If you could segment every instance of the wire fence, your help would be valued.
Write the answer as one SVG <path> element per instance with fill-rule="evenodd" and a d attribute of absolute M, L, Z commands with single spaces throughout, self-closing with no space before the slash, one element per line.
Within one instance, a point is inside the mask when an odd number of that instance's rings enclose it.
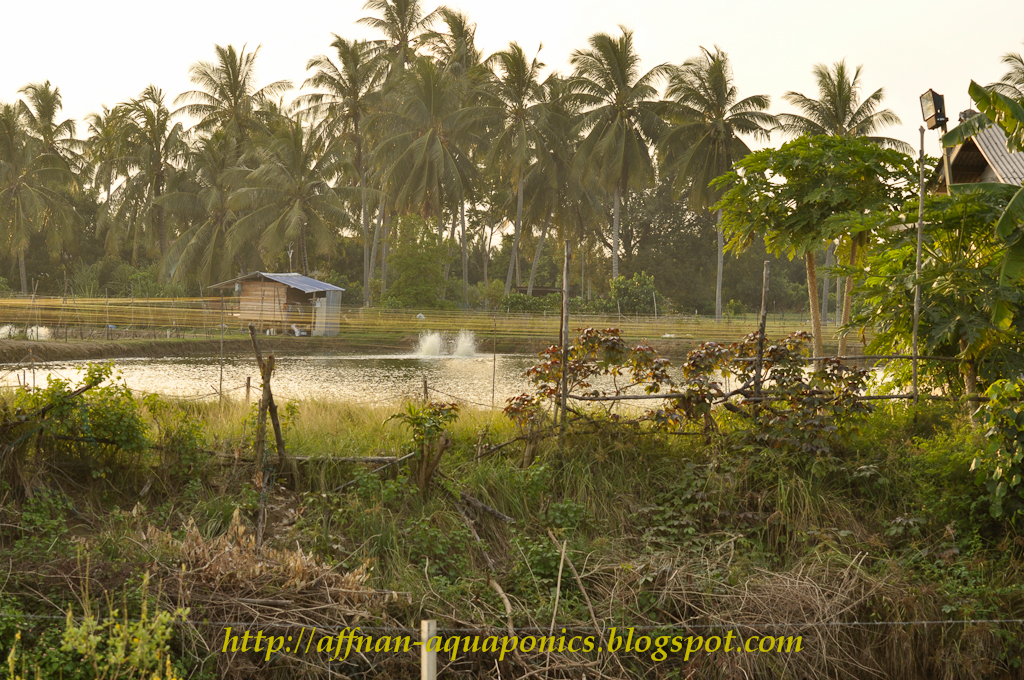
<path fill-rule="evenodd" d="M 205 339 L 245 337 L 247 324 L 251 322 L 262 332 L 273 334 L 309 334 L 314 326 L 314 307 L 290 302 L 287 323 L 263 313 L 263 308 L 243 309 L 236 297 L 162 298 L 90 298 L 37 296 L 0 299 L 0 339 L 17 338 L 39 341 L 106 340 L 174 338 Z M 559 312 L 527 312 L 420 309 L 397 309 L 342 307 L 331 321 L 340 335 L 351 341 L 366 340 L 385 343 L 409 332 L 471 330 L 481 339 L 495 336 L 503 340 L 532 340 L 558 337 Z M 713 318 L 694 314 L 673 313 L 653 315 L 625 314 L 572 314 L 573 327 L 618 327 L 626 337 L 691 344 L 707 341 L 731 341 L 755 320 L 753 315 L 736 315 L 717 323 Z M 786 335 L 798 330 L 808 330 L 810 322 L 804 315 L 783 313 L 770 315 L 769 326 L 773 334 Z"/>

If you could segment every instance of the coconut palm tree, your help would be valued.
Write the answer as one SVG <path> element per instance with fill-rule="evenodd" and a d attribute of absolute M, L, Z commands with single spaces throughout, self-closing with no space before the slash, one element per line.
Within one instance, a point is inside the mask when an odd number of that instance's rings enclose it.
<path fill-rule="evenodd" d="M 435 10 L 437 16 L 447 31 L 429 31 L 422 35 L 422 41 L 428 50 L 438 61 L 454 71 L 459 76 L 476 72 L 478 78 L 487 75 L 483 56 L 475 41 L 477 25 L 471 21 L 465 13 L 442 6 Z"/>
<path fill-rule="evenodd" d="M 665 123 L 658 117 L 655 82 L 671 73 L 667 64 L 659 65 L 640 75 L 640 60 L 633 43 L 633 32 L 620 25 L 621 34 L 618 38 L 602 32 L 589 37 L 589 49 L 574 51 L 570 59 L 574 72 L 574 86 L 582 103 L 588 109 L 577 127 L 585 135 L 574 163 L 578 172 L 592 177 L 613 195 L 612 278 L 618 277 L 620 209 L 628 190 L 645 185 L 654 175 L 654 163 L 650 148 L 661 136 Z"/>
<path fill-rule="evenodd" d="M 118 113 L 124 126 L 124 155 L 116 162 L 123 164 L 126 173 L 125 180 L 114 192 L 113 198 L 116 208 L 107 227 L 107 249 L 112 252 L 120 251 L 126 239 L 131 241 L 131 257 L 134 264 L 145 253 L 152 253 L 161 258 L 166 254 L 170 240 L 163 208 L 159 201 L 168 183 L 172 180 L 187 152 L 182 124 L 172 122 L 172 115 L 166 104 L 165 93 L 151 84 L 138 97 L 118 106 Z"/>
<path fill-rule="evenodd" d="M 479 124 L 480 112 L 462 107 L 463 94 L 455 75 L 425 57 L 416 59 L 406 77 L 395 85 L 395 108 L 385 110 L 373 116 L 368 125 L 380 140 L 374 152 L 374 160 L 382 171 L 384 192 L 391 197 L 396 210 L 414 211 L 425 217 L 442 218 L 442 209 L 468 193 L 471 181 L 477 171 L 468 153 L 473 140 L 473 127 Z"/>
<path fill-rule="evenodd" d="M 180 234 L 171 245 L 162 264 L 163 272 L 170 280 L 181 282 L 197 280 L 204 286 L 230 278 L 237 272 L 245 273 L 246 265 L 259 263 L 252 243 L 230 245 L 227 239 L 237 216 L 229 205 L 229 197 L 244 170 L 240 170 L 233 164 L 237 154 L 225 131 L 218 131 L 211 136 L 198 142 L 195 149 L 188 152 L 185 179 L 172 191 L 161 196 L 157 201 L 170 217 L 181 225 Z"/>
<path fill-rule="evenodd" d="M 59 88 L 55 87 L 48 80 L 43 83 L 29 83 L 20 89 L 19 93 L 25 95 L 25 99 L 18 102 L 19 111 L 24 121 L 26 133 L 40 142 L 43 153 L 59 157 L 73 170 L 80 170 L 84 164 L 81 152 L 81 141 L 75 138 L 76 125 L 73 118 L 58 122 L 60 112 L 62 108 L 62 98 Z"/>
<path fill-rule="evenodd" d="M 512 42 L 508 49 L 495 53 L 491 59 L 496 69 L 496 75 L 485 95 L 490 123 L 498 131 L 490 146 L 489 162 L 516 191 L 516 207 L 512 250 L 505 285 L 505 295 L 509 295 L 514 271 L 518 271 L 519 247 L 523 215 L 525 178 L 542 144 L 541 132 L 545 116 L 543 100 L 544 92 L 540 80 L 540 73 L 544 66 L 535 55 L 531 61 L 518 43 Z"/>
<path fill-rule="evenodd" d="M 386 74 L 384 61 L 374 57 L 374 48 L 370 43 L 363 41 L 351 41 L 336 35 L 330 46 L 336 50 L 337 64 L 327 55 L 316 56 L 307 63 L 307 70 L 317 70 L 302 86 L 316 88 L 321 91 L 307 95 L 300 100 L 312 111 L 324 116 L 323 124 L 330 134 L 339 134 L 352 148 L 354 169 L 358 177 L 360 192 L 360 225 L 362 233 L 364 256 L 364 305 L 370 305 L 370 283 L 372 271 L 367 194 L 367 165 L 365 155 L 366 139 L 362 123 L 380 102 L 381 96 L 380 88 Z"/>
<path fill-rule="evenodd" d="M 671 127 L 659 144 L 665 169 L 676 176 L 676 188 L 689 188 L 689 208 L 696 211 L 710 208 L 719 198 L 718 193 L 709 186 L 712 180 L 730 170 L 734 161 L 751 152 L 739 135 L 749 135 L 757 139 L 767 140 L 771 129 L 777 125 L 775 117 L 767 113 L 771 98 L 766 95 L 754 95 L 740 100 L 727 54 L 716 46 L 713 53 L 702 47 L 702 54 L 671 70 L 664 113 Z M 722 319 L 722 291 L 724 239 L 719 223 L 718 234 L 718 258 L 716 284 L 716 321 Z"/>
<path fill-rule="evenodd" d="M 333 250 L 341 229 L 348 226 L 350 221 L 343 202 L 332 183 L 346 168 L 340 141 L 305 124 L 302 116 L 297 116 L 288 129 L 283 129 L 272 137 L 261 140 L 255 151 L 260 165 L 246 175 L 244 187 L 231 196 L 228 207 L 243 216 L 236 221 L 230 232 L 228 242 L 233 252 L 243 251 L 247 243 L 258 242 L 264 261 L 269 265 L 278 258 L 288 243 L 296 243 L 303 274 L 310 272 L 310 251 L 322 255 L 330 254 Z"/>
<path fill-rule="evenodd" d="M 427 35 L 431 26 L 439 17 L 439 8 L 425 14 L 419 0 L 367 0 L 363 7 L 364 10 L 375 12 L 378 16 L 368 16 L 360 18 L 356 23 L 374 28 L 386 37 L 374 43 L 388 65 L 388 79 L 399 78 L 405 71 L 407 66 L 416 59 L 416 51 Z"/>
<path fill-rule="evenodd" d="M 991 90 L 1020 101 L 1024 101 L 1024 56 L 1020 53 L 1006 53 L 1001 60 L 1008 68 L 1007 72 L 1001 77 L 999 81 L 988 86 Z"/>
<path fill-rule="evenodd" d="M 104 205 L 108 204 L 114 179 L 124 172 L 118 161 L 124 153 L 126 127 L 121 115 L 122 109 L 109 110 L 105 105 L 101 113 L 91 113 L 86 118 L 88 134 L 84 144 L 84 157 L 88 178 L 94 187 L 103 189 L 104 195 Z"/>
<path fill-rule="evenodd" d="M 827 135 L 843 137 L 866 137 L 885 148 L 893 148 L 908 154 L 914 154 L 913 148 L 903 141 L 875 135 L 881 128 L 901 124 L 899 117 L 890 109 L 880 109 L 884 96 L 883 88 L 878 89 L 861 102 L 860 95 L 862 66 L 858 66 L 851 72 L 843 59 L 830 68 L 824 64 L 816 64 L 812 69 L 818 88 L 819 99 L 812 99 L 798 92 L 788 91 L 782 98 L 798 109 L 800 114 L 779 113 L 777 129 L 784 134 L 795 136 L 806 135 Z"/>
<path fill-rule="evenodd" d="M 201 89 L 184 92 L 174 99 L 174 105 L 182 104 L 174 113 L 183 113 L 200 120 L 195 127 L 197 131 L 208 134 L 218 129 L 224 129 L 231 138 L 239 143 L 256 135 L 267 132 L 266 116 L 260 114 L 260 103 L 271 100 L 292 88 L 292 82 L 281 80 L 257 89 L 255 63 L 260 47 L 247 53 L 244 45 L 240 52 L 231 45 L 226 46 L 214 45 L 216 61 L 198 61 L 190 67 L 190 81 Z"/>
<path fill-rule="evenodd" d="M 17 254 L 22 294 L 28 294 L 28 286 L 25 257 L 33 236 L 41 231 L 45 233 L 47 245 L 52 252 L 58 252 L 71 237 L 70 230 L 78 221 L 78 215 L 69 204 L 60 189 L 75 181 L 64 159 L 54 153 L 46 153 L 42 141 L 30 135 L 24 124 L 21 106 L 0 103 L 0 239 L 8 253 Z"/>
<path fill-rule="evenodd" d="M 778 114 L 778 130 L 788 135 L 827 135 L 847 138 L 865 137 L 885 148 L 892 148 L 907 154 L 913 154 L 914 150 L 909 144 L 892 138 L 874 135 L 882 128 L 902 123 L 899 118 L 891 109 L 879 109 L 884 98 L 883 88 L 878 89 L 861 102 L 860 95 L 862 65 L 857 67 L 851 72 L 843 59 L 830 68 L 823 64 L 814 65 L 813 71 L 819 90 L 819 99 L 812 99 L 796 92 L 789 91 L 782 97 L 804 114 Z M 849 265 L 855 265 L 859 250 L 867 244 L 868 232 L 863 232 L 850 238 Z M 847 276 L 844 300 L 843 325 L 848 325 L 851 309 L 853 279 Z M 844 356 L 846 348 L 845 334 L 839 340 L 839 354 Z"/>

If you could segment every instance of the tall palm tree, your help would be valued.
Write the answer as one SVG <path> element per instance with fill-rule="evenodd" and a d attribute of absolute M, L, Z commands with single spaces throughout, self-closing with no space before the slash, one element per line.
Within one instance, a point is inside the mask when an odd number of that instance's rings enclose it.
<path fill-rule="evenodd" d="M 251 243 L 229 245 L 228 236 L 237 216 L 229 205 L 229 197 L 240 171 L 234 164 L 235 153 L 233 144 L 223 130 L 198 142 L 196 148 L 188 152 L 186 167 L 187 179 L 178 183 L 177 189 L 161 196 L 156 202 L 174 219 L 182 225 L 179 235 L 171 245 L 163 262 L 163 270 L 169 279 L 180 282 L 197 280 L 204 286 L 230 278 L 237 272 L 245 273 L 245 265 L 253 263 Z"/>
<path fill-rule="evenodd" d="M 477 171 L 469 156 L 474 126 L 479 124 L 479 112 L 462 107 L 462 92 L 455 76 L 429 59 L 420 57 L 416 61 L 406 77 L 395 86 L 397 108 L 384 110 L 374 116 L 368 123 L 380 140 L 374 152 L 375 161 L 382 170 L 385 193 L 392 198 L 395 209 L 415 211 L 425 217 L 441 218 L 443 207 L 453 204 L 469 191 L 470 181 Z"/>
<path fill-rule="evenodd" d="M 332 253 L 341 228 L 348 226 L 349 218 L 339 193 L 331 184 L 346 168 L 339 141 L 306 125 L 301 115 L 291 125 L 258 145 L 259 166 L 246 175 L 245 187 L 232 194 L 228 207 L 245 215 L 238 219 L 231 230 L 228 243 L 234 251 L 242 250 L 247 243 L 257 241 L 266 264 L 274 262 L 290 242 L 297 244 L 303 275 L 310 272 L 310 250 L 323 256 Z"/>
<path fill-rule="evenodd" d="M 505 295 L 509 295 L 513 276 L 518 261 L 524 201 L 524 189 L 525 177 L 542 144 L 541 129 L 544 123 L 544 93 L 539 74 L 545 65 L 535 56 L 530 61 L 521 47 L 513 41 L 508 49 L 495 53 L 491 58 L 497 72 L 493 82 L 486 92 L 491 123 L 498 131 L 490 146 L 490 163 L 516 189 L 516 206 L 513 243 L 505 287 Z"/>
<path fill-rule="evenodd" d="M 577 171 L 594 177 L 613 197 L 612 278 L 618 278 L 620 207 L 629 189 L 645 185 L 654 176 L 654 164 L 650 148 L 662 134 L 664 125 L 657 112 L 655 82 L 671 73 L 668 65 L 662 64 L 640 75 L 640 60 L 633 43 L 633 32 L 620 25 L 621 35 L 617 38 L 605 33 L 597 33 L 589 38 L 589 49 L 573 51 L 570 61 L 574 68 L 575 87 L 581 101 L 588 109 L 577 128 L 585 135 L 576 157 Z"/>
<path fill-rule="evenodd" d="M 1008 68 L 1007 72 L 1002 76 L 998 82 L 989 85 L 989 89 L 1017 100 L 1024 101 L 1024 56 L 1020 53 L 1006 53 L 1001 60 Z"/>
<path fill-rule="evenodd" d="M 913 154 L 914 150 L 909 144 L 892 138 L 875 135 L 881 128 L 902 123 L 899 118 L 891 109 L 880 109 L 884 96 L 883 88 L 878 89 L 861 102 L 860 95 L 862 66 L 858 66 L 851 72 L 843 59 L 830 68 L 824 64 L 816 64 L 813 69 L 819 92 L 819 99 L 812 99 L 793 91 L 788 92 L 782 97 L 804 114 L 778 114 L 778 130 L 788 135 L 825 135 L 849 138 L 865 137 L 885 148 L 892 148 L 907 154 Z M 850 238 L 849 265 L 855 265 L 859 250 L 866 246 L 868 233 L 863 232 Z M 853 282 L 852 276 L 846 278 L 842 325 L 847 325 L 850 318 Z M 847 339 L 844 334 L 839 341 L 839 355 L 845 355 Z"/>
<path fill-rule="evenodd" d="M 798 109 L 800 114 L 783 113 L 777 116 L 779 123 L 777 129 L 783 133 L 794 136 L 807 135 L 826 135 L 844 137 L 866 137 L 885 148 L 893 148 L 908 154 L 913 154 L 913 148 L 903 141 L 875 135 L 881 128 L 901 124 L 899 117 L 890 109 L 880 109 L 884 96 L 884 91 L 881 87 L 861 102 L 860 95 L 862 66 L 858 66 L 851 72 L 843 59 L 830 68 L 824 64 L 816 64 L 812 69 L 818 88 L 819 99 L 812 99 L 798 92 L 788 91 L 782 98 Z"/>
<path fill-rule="evenodd" d="M 173 178 L 187 150 L 182 123 L 173 123 L 163 91 L 151 84 L 138 97 L 118 106 L 124 129 L 124 154 L 118 162 L 123 164 L 126 170 L 125 181 L 115 190 L 113 199 L 118 205 L 107 228 L 107 248 L 115 252 L 122 248 L 124 237 L 131 240 L 132 261 L 136 263 L 144 252 L 153 253 L 161 259 L 166 253 L 170 239 L 163 208 L 159 201 L 167 185 Z"/>
<path fill-rule="evenodd" d="M 456 75 L 467 74 L 477 70 L 483 73 L 484 58 L 475 41 L 477 27 L 465 13 L 442 6 L 435 10 L 438 19 L 445 25 L 446 31 L 428 31 L 422 37 L 422 42 L 436 59 L 447 67 L 456 70 Z"/>
<path fill-rule="evenodd" d="M 360 18 L 356 23 L 373 28 L 384 34 L 385 38 L 374 43 L 388 64 L 388 79 L 396 78 L 405 72 L 407 65 L 415 60 L 417 50 L 439 15 L 439 8 L 425 14 L 419 0 L 367 0 L 363 7 L 364 10 L 375 12 L 378 16 L 368 16 Z"/>
<path fill-rule="evenodd" d="M 47 246 L 55 253 L 71 238 L 69 230 L 78 221 L 78 215 L 69 204 L 60 189 L 74 180 L 64 160 L 56 154 L 46 153 L 41 141 L 31 136 L 23 123 L 23 116 L 19 106 L 0 103 L 0 237 L 7 251 L 17 256 L 22 294 L 28 294 L 28 286 L 25 257 L 33 236 L 41 231 L 45 232 Z"/>
<path fill-rule="evenodd" d="M 712 180 L 730 170 L 734 161 L 751 152 L 739 135 L 749 135 L 757 139 L 767 139 L 771 129 L 777 125 L 777 119 L 766 111 L 771 103 L 768 95 L 754 95 L 740 100 L 727 54 L 716 46 L 713 53 L 702 47 L 702 53 L 671 70 L 664 111 L 671 127 L 660 143 L 665 170 L 676 175 L 676 188 L 689 187 L 689 208 L 695 211 L 705 210 L 717 202 L 718 194 L 709 186 Z M 716 320 L 721 322 L 724 240 L 718 211 L 716 298 Z"/>
<path fill-rule="evenodd" d="M 84 156 L 88 177 L 93 186 L 104 191 L 104 203 L 109 203 L 113 181 L 123 170 L 118 162 L 124 152 L 126 126 L 122 118 L 122 109 L 116 107 L 113 111 L 104 106 L 101 113 L 91 113 L 86 118 L 88 134 L 84 144 Z"/>
<path fill-rule="evenodd" d="M 257 134 L 267 132 L 266 117 L 260 115 L 259 106 L 263 101 L 271 100 L 292 88 L 292 83 L 284 79 L 257 89 L 255 63 L 260 47 L 247 53 L 244 45 L 240 52 L 231 45 L 226 46 L 214 45 L 216 62 L 200 61 L 190 67 L 190 81 L 201 89 L 184 92 L 174 99 L 174 105 L 181 105 L 174 114 L 184 113 L 199 120 L 196 126 L 197 130 L 208 134 L 217 129 L 224 129 L 233 140 L 241 142 Z"/>
<path fill-rule="evenodd" d="M 41 143 L 42 152 L 61 158 L 72 170 L 78 170 L 84 165 L 81 153 L 81 141 L 75 138 L 76 124 L 72 118 L 57 122 L 62 108 L 62 98 L 59 88 L 52 86 L 48 80 L 43 83 L 29 83 L 20 89 L 19 93 L 25 95 L 25 99 L 20 101 L 18 107 L 25 124 L 26 132 Z"/>
<path fill-rule="evenodd" d="M 337 63 L 325 55 L 314 57 L 307 64 L 307 70 L 316 69 L 315 74 L 305 81 L 303 86 L 317 88 L 320 92 L 307 95 L 302 99 L 309 109 L 324 116 L 324 124 L 331 134 L 340 134 L 352 147 L 354 168 L 358 178 L 360 190 L 360 225 L 362 233 L 364 257 L 364 274 L 363 281 L 364 305 L 370 305 L 370 283 L 372 271 L 367 194 L 367 165 L 365 155 L 366 138 L 362 123 L 380 101 L 380 88 L 386 74 L 383 61 L 373 57 L 373 45 L 364 41 L 351 41 L 336 35 L 331 45 L 337 53 Z"/>

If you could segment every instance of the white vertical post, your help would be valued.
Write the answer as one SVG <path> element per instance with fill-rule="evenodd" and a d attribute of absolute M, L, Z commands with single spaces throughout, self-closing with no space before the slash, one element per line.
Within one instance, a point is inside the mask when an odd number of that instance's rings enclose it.
<path fill-rule="evenodd" d="M 429 650 L 429 641 L 437 636 L 437 629 L 436 620 L 421 620 L 421 680 L 436 680 L 437 676 L 437 655 L 436 650 Z"/>

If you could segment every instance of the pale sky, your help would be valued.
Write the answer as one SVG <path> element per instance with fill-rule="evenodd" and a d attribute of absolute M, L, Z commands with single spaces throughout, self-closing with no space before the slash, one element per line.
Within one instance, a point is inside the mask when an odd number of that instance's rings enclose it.
<path fill-rule="evenodd" d="M 789 110 L 780 96 L 791 89 L 816 98 L 817 91 L 810 72 L 814 63 L 832 63 L 845 57 L 849 65 L 863 64 L 863 95 L 884 86 L 887 104 L 904 122 L 886 133 L 916 146 L 921 119 L 918 96 L 930 87 L 944 95 L 951 120 L 971 103 L 966 91 L 971 78 L 984 85 L 998 79 L 1006 71 L 999 59 L 1006 53 L 1024 51 L 1024 1 L 1004 0 L 970 3 L 959 0 L 864 0 L 855 3 L 830 0 L 721 0 L 717 2 L 562 0 L 454 0 L 449 5 L 463 9 L 478 24 L 477 43 L 486 53 L 504 48 L 513 39 L 532 54 L 542 42 L 541 60 L 566 73 L 571 50 L 586 46 L 586 38 L 597 31 L 617 32 L 619 23 L 635 30 L 635 42 L 646 69 L 662 62 L 680 63 L 703 47 L 721 46 L 730 56 L 741 95 L 770 94 L 773 114 Z M 0 42 L 0 101 L 14 101 L 22 84 L 49 79 L 64 95 L 65 115 L 81 121 L 86 114 L 136 96 L 151 82 L 173 97 L 189 88 L 188 67 L 197 60 L 213 58 L 213 44 L 262 45 L 257 64 L 260 85 L 282 78 L 299 83 L 306 77 L 305 63 L 311 56 L 328 51 L 332 32 L 350 38 L 379 37 L 354 21 L 364 14 L 361 0 L 317 0 L 226 2 L 219 0 L 183 0 L 173 3 L 55 1 L 44 4 L 3 1 L 4 38 Z M 938 133 L 926 132 L 926 152 L 938 155 Z"/>

